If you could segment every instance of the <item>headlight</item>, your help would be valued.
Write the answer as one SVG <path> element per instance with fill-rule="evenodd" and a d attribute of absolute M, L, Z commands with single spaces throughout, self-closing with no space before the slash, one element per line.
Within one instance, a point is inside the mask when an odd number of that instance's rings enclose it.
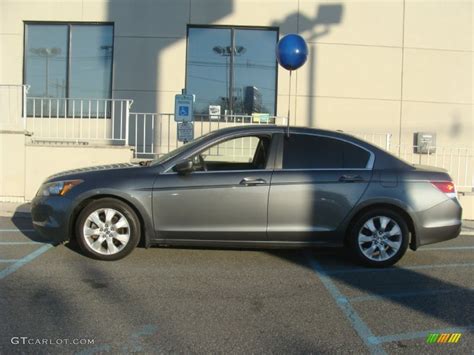
<path fill-rule="evenodd" d="M 43 184 L 39 191 L 38 190 L 38 195 L 46 196 L 55 195 L 63 196 L 67 194 L 70 190 L 79 184 L 83 182 L 83 180 L 68 180 L 64 181 L 59 181 Z"/>

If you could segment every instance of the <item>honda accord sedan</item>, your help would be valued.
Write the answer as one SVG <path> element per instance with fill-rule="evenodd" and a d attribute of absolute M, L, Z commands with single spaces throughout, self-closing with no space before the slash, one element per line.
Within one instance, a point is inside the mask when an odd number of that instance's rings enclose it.
<path fill-rule="evenodd" d="M 459 235 L 461 227 L 461 209 L 452 180 L 445 170 L 432 167 L 411 165 L 364 141 L 343 133 L 309 128 L 288 128 L 271 125 L 255 125 L 221 129 L 202 136 L 154 160 L 137 165 L 121 164 L 80 169 L 61 173 L 48 178 L 40 188 L 32 203 L 32 218 L 35 229 L 47 239 L 60 242 L 75 239 L 86 255 L 103 260 L 115 260 L 125 257 L 140 243 L 146 247 L 153 245 L 172 245 L 232 247 L 282 247 L 345 246 L 358 261 L 368 266 L 382 267 L 394 264 L 403 256 L 409 246 L 414 251 L 420 246 L 452 239 Z"/>

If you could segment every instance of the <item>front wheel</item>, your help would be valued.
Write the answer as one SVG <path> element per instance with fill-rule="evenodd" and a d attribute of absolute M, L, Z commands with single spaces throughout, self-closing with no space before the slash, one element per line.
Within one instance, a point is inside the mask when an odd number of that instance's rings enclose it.
<path fill-rule="evenodd" d="M 373 267 L 384 267 L 394 265 L 405 253 L 409 243 L 409 232 L 408 227 L 404 219 L 397 213 L 388 209 L 377 209 L 361 215 L 354 224 L 350 231 L 348 245 L 352 254 L 357 260 L 365 265 Z"/>
<path fill-rule="evenodd" d="M 76 229 L 75 227 L 77 241 L 84 253 L 91 257 L 101 260 L 117 260 L 123 258 L 132 252 L 140 240 L 140 226 L 139 221 L 135 213 L 128 205 L 121 201 L 109 198 L 105 198 L 94 201 L 85 207 L 80 213 L 76 222 Z"/>

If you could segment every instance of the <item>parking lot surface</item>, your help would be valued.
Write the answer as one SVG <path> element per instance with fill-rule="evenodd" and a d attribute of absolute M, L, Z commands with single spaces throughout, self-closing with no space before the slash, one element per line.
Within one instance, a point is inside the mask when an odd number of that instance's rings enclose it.
<path fill-rule="evenodd" d="M 454 240 L 425 247 L 417 252 L 409 251 L 396 266 L 388 269 L 369 269 L 353 264 L 340 249 L 285 250 L 236 250 L 181 248 L 139 248 L 124 260 L 113 262 L 99 262 L 82 256 L 75 248 L 68 245 L 55 246 L 39 243 L 28 219 L 0 217 L 0 353 L 77 353 L 81 354 L 142 352 L 147 353 L 369 353 L 474 353 L 474 236 L 462 236 Z M 462 333 L 458 343 L 426 343 L 428 333 Z"/>

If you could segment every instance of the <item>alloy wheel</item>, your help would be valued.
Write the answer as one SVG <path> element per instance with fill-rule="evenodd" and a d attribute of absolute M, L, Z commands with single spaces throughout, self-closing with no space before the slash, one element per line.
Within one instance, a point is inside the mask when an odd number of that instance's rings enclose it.
<path fill-rule="evenodd" d="M 386 216 L 375 216 L 366 221 L 359 231 L 358 236 L 358 245 L 364 256 L 373 261 L 386 261 L 393 257 L 400 249 L 402 245 L 402 230 L 395 220 Z"/>
<path fill-rule="evenodd" d="M 83 228 L 83 234 L 86 244 L 94 251 L 103 255 L 111 255 L 119 253 L 126 246 L 130 239 L 130 224 L 126 217 L 120 212 L 111 208 L 102 208 L 96 210 L 89 214 L 84 223 Z"/>

